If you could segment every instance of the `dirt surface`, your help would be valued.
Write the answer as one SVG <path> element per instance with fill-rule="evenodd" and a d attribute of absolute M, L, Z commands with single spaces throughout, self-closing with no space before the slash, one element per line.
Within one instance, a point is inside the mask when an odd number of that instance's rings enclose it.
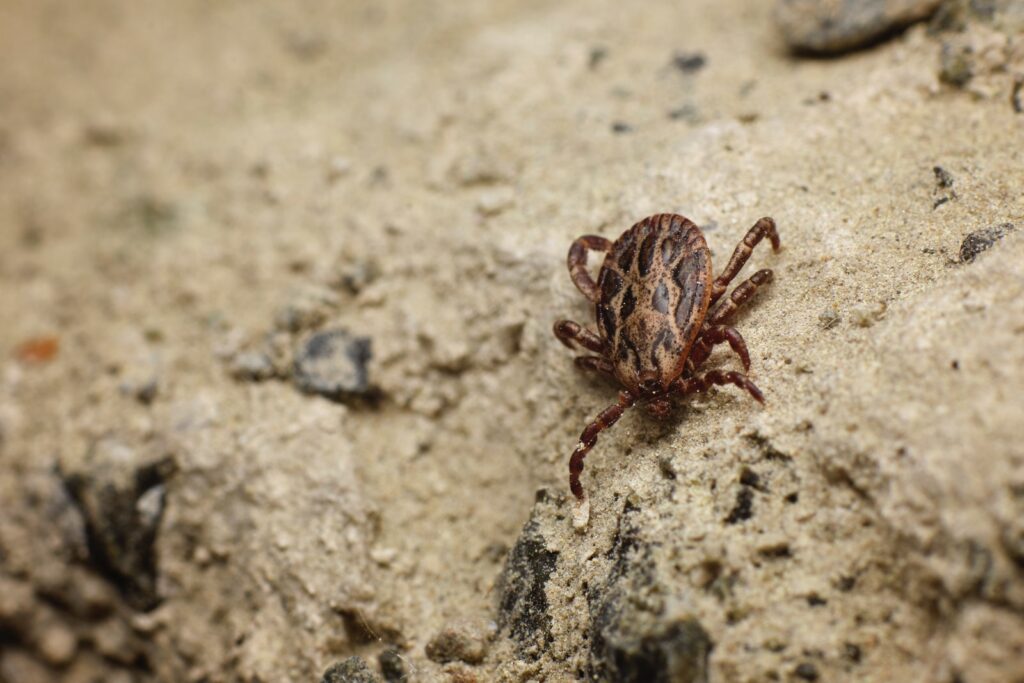
<path fill-rule="evenodd" d="M 765 2 L 656 3 L 634 12 L 617 2 L 269 2 L 81 3 L 11 0 L 0 11 L 0 681 L 315 681 L 333 664 L 332 680 L 405 680 L 1024 681 L 1024 115 L 1014 110 L 1024 66 L 1020 13 L 913 27 L 886 43 L 836 60 L 790 56 Z M 738 319 L 766 407 L 729 387 L 686 401 L 666 424 L 633 410 L 599 440 L 582 478 L 593 500 L 586 533 L 574 532 L 565 464 L 584 424 L 615 398 L 613 388 L 578 371 L 550 328 L 563 316 L 591 325 L 591 310 L 569 280 L 564 257 L 572 239 L 588 232 L 613 238 L 644 215 L 677 211 L 703 226 L 717 269 L 756 218 L 774 216 L 784 249 L 757 248 L 747 271 L 770 266 L 776 277 Z M 711 363 L 732 368 L 736 359 L 719 350 Z"/>

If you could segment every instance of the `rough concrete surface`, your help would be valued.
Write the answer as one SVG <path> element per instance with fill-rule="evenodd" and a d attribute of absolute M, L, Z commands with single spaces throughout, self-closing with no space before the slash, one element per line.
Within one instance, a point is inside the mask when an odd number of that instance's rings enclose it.
<path fill-rule="evenodd" d="M 768 3 L 743 0 L 692 3 L 542 2 L 166 2 L 11 0 L 0 12 L 0 681 L 572 681 L 1024 681 L 1024 134 L 1018 98 L 1024 77 L 1023 12 L 1018 3 L 946 3 L 933 18 L 868 49 L 830 60 L 792 56 Z M 635 221 L 657 212 L 683 213 L 704 229 L 717 269 L 759 216 L 775 217 L 784 249 L 757 248 L 745 272 L 772 267 L 776 277 L 737 318 L 766 407 L 729 386 L 686 400 L 666 423 L 633 409 L 598 441 L 582 477 L 592 499 L 589 528 L 574 531 L 566 461 L 585 423 L 614 400 L 614 388 L 579 371 L 550 328 L 564 316 L 592 325 L 592 311 L 570 282 L 564 260 L 571 239 L 588 232 L 614 238 Z M 737 360 L 721 350 L 709 362 L 733 370 Z"/>

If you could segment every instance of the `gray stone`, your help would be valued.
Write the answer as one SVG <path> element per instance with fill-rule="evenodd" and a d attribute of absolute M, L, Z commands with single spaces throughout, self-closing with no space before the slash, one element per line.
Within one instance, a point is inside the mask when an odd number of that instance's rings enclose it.
<path fill-rule="evenodd" d="M 1010 223 L 1004 223 L 975 231 L 967 235 L 960 246 L 959 254 L 961 263 L 970 263 L 981 253 L 992 247 L 996 242 L 1015 230 L 1015 226 Z"/>
<path fill-rule="evenodd" d="M 362 658 L 358 656 L 353 656 L 341 662 L 335 663 L 326 670 L 322 676 L 321 683 L 380 683 L 381 679 L 370 669 Z"/>
<path fill-rule="evenodd" d="M 390 683 L 405 680 L 407 674 L 404 660 L 398 650 L 394 648 L 389 648 L 382 651 L 378 657 L 378 661 L 383 675 L 386 681 Z"/>
<path fill-rule="evenodd" d="M 638 510 L 627 505 L 611 555 L 613 563 L 607 582 L 595 588 L 588 596 L 592 628 L 590 665 L 590 680 L 624 683 L 706 683 L 708 676 L 707 662 L 713 643 L 696 617 L 669 610 L 662 600 L 648 544 L 642 540 L 636 519 Z"/>
<path fill-rule="evenodd" d="M 64 467 L 61 472 L 67 490 L 83 518 L 90 559 L 97 569 L 119 587 L 127 602 L 136 609 L 148 610 L 156 606 L 160 600 L 156 590 L 157 559 L 155 549 L 156 536 L 163 510 L 165 489 L 163 484 L 174 468 L 173 461 L 167 456 L 153 458 L 139 453 L 132 447 L 112 438 L 105 438 L 96 442 L 78 465 L 72 468 Z"/>
<path fill-rule="evenodd" d="M 930 16 L 940 4 L 940 0 L 779 0 L 776 9 L 776 19 L 786 43 L 795 51 L 817 53 L 839 53 L 867 46 L 912 23 Z"/>
<path fill-rule="evenodd" d="M 295 358 L 293 379 L 297 387 L 304 392 L 318 394 L 339 402 L 354 398 L 369 398 L 372 394 L 368 376 L 368 364 L 372 356 L 370 338 L 354 336 L 343 330 L 336 329 L 314 333 L 300 345 Z"/>
<path fill-rule="evenodd" d="M 435 662 L 443 664 L 457 661 L 472 664 L 480 664 L 487 655 L 488 635 L 483 628 L 472 622 L 458 622 L 448 624 L 426 645 L 425 652 L 428 658 Z"/>

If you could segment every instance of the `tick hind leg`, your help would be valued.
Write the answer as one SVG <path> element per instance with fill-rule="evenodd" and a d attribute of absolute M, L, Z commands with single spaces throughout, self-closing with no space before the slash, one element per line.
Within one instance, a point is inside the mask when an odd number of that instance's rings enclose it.
<path fill-rule="evenodd" d="M 596 284 L 586 268 L 588 251 L 609 252 L 612 246 L 612 242 L 603 237 L 592 235 L 585 235 L 574 241 L 570 248 L 567 259 L 567 265 L 573 282 L 586 298 L 595 303 L 600 300 L 600 293 Z"/>
<path fill-rule="evenodd" d="M 759 271 L 736 287 L 727 299 L 722 301 L 708 314 L 706 322 L 709 326 L 719 325 L 730 317 L 740 306 L 753 297 L 759 287 L 770 282 L 773 277 L 772 270 L 764 269 Z"/>
<path fill-rule="evenodd" d="M 672 388 L 673 392 L 681 396 L 693 393 L 706 391 L 710 386 L 732 384 L 748 392 L 754 399 L 763 404 L 764 400 L 763 394 L 745 374 L 733 371 L 727 372 L 712 370 L 693 377 L 681 378 L 674 382 Z"/>
<path fill-rule="evenodd" d="M 560 320 L 554 324 L 553 331 L 556 337 L 567 347 L 575 350 L 581 348 L 601 354 L 605 349 L 605 342 L 599 335 L 570 320 Z"/>
<path fill-rule="evenodd" d="M 715 325 L 704 330 L 694 344 L 690 352 L 689 358 L 693 363 L 693 367 L 698 367 L 707 359 L 715 345 L 727 341 L 732 350 L 739 356 L 745 370 L 750 370 L 750 359 L 748 349 L 742 336 L 735 328 L 721 325 Z"/>
<path fill-rule="evenodd" d="M 583 462 L 586 456 L 595 444 L 600 433 L 615 424 L 622 415 L 635 401 L 634 397 L 626 392 L 621 392 L 617 403 L 605 409 L 583 430 L 578 443 L 569 460 L 569 481 L 570 489 L 575 497 L 582 503 L 586 498 L 584 490 L 580 482 L 580 476 L 584 467 Z"/>
<path fill-rule="evenodd" d="M 715 280 L 712 286 L 711 304 L 713 304 L 723 295 L 732 279 L 738 274 L 750 256 L 753 249 L 764 237 L 768 237 L 775 252 L 779 251 L 781 245 L 774 221 L 771 217 L 764 217 L 759 220 L 747 233 L 743 239 L 737 246 L 730 260 L 722 272 Z"/>

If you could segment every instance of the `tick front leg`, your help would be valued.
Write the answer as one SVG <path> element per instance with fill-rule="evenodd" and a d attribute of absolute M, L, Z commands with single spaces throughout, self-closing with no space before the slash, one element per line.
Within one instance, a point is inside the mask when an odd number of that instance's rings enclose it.
<path fill-rule="evenodd" d="M 723 295 L 732 279 L 738 274 L 750 256 L 754 247 L 767 235 L 775 252 L 779 251 L 781 245 L 774 221 L 771 217 L 763 217 L 748 232 L 736 248 L 730 260 L 723 271 L 713 283 L 712 288 L 711 303 L 713 304 Z"/>
<path fill-rule="evenodd" d="M 576 322 L 568 320 L 562 320 L 555 323 L 553 329 L 555 336 L 567 347 L 575 350 L 578 346 L 602 355 L 605 349 L 605 343 L 599 335 L 584 328 Z"/>
<path fill-rule="evenodd" d="M 595 303 L 600 300 L 600 293 L 596 284 L 586 268 L 588 251 L 609 252 L 612 246 L 612 242 L 603 237 L 592 235 L 585 235 L 574 241 L 568 253 L 567 264 L 571 279 L 586 298 Z"/>
<path fill-rule="evenodd" d="M 708 315 L 706 323 L 710 326 L 720 324 L 729 318 L 740 306 L 753 297 L 759 287 L 770 282 L 774 276 L 771 270 L 765 269 L 759 271 L 736 287 L 727 299 L 718 304 Z"/>
<path fill-rule="evenodd" d="M 569 483 L 571 491 L 581 504 L 586 498 L 584 490 L 579 479 L 584 467 L 583 461 L 596 442 L 599 434 L 616 423 L 626 409 L 633 405 L 635 398 L 626 391 L 620 393 L 618 402 L 602 411 L 583 431 L 576 447 L 569 460 Z"/>
<path fill-rule="evenodd" d="M 740 358 L 745 370 L 749 370 L 750 364 L 749 352 L 742 336 L 735 328 L 721 325 L 716 325 L 703 331 L 690 351 L 689 359 L 693 362 L 694 367 L 700 366 L 711 353 L 713 346 L 727 341 L 731 348 Z"/>
<path fill-rule="evenodd" d="M 764 400 L 763 394 L 745 374 L 733 371 L 727 372 L 712 370 L 695 377 L 681 378 L 675 381 L 671 387 L 671 391 L 683 395 L 706 391 L 710 386 L 732 384 L 748 392 L 754 399 L 763 404 Z"/>

